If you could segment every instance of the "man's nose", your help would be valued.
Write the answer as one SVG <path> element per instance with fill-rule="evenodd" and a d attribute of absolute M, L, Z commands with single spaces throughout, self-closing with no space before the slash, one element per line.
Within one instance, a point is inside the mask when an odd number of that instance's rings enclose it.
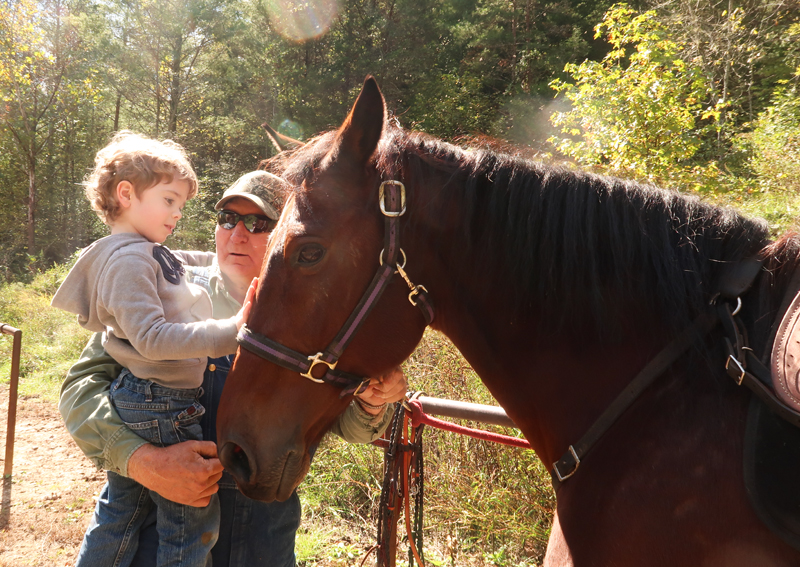
<path fill-rule="evenodd" d="M 244 225 L 244 221 L 239 221 L 234 228 L 232 232 L 231 238 L 241 242 L 248 240 L 249 236 L 249 232 Z"/>

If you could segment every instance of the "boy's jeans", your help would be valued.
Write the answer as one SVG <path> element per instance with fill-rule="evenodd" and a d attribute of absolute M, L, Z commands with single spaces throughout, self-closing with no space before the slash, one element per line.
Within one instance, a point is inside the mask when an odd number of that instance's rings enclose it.
<path fill-rule="evenodd" d="M 249 499 L 239 492 L 232 477 L 226 471 L 219 483 L 219 496 L 221 513 L 220 536 L 212 551 L 213 567 L 295 567 L 295 535 L 301 520 L 301 503 L 296 491 L 287 501 L 266 503 Z M 209 360 L 203 383 L 203 393 L 200 400 L 206 411 L 201 420 L 204 440 L 216 442 L 216 416 L 221 395 L 232 361 L 232 355 Z M 156 512 L 149 497 L 143 497 L 140 513 L 145 518 L 131 567 L 152 567 L 156 562 L 158 543 L 158 536 L 156 532 Z M 104 488 L 102 498 L 108 488 Z"/>
<path fill-rule="evenodd" d="M 86 533 L 75 567 L 123 567 L 129 565 L 136 551 L 141 527 L 146 515 L 143 511 L 143 499 L 151 498 L 158 508 L 157 525 L 159 539 L 157 562 L 158 567 L 204 567 L 212 565 L 210 551 L 218 539 L 220 516 L 219 500 L 215 493 L 207 507 L 199 508 L 178 504 L 146 489 L 131 479 L 109 472 L 107 489 L 101 495 L 91 524 Z M 202 440 L 200 419 L 206 411 L 198 401 L 202 389 L 171 389 L 133 376 L 126 368 L 111 386 L 110 397 L 122 420 L 136 433 L 154 445 L 165 446 L 188 440 Z"/>

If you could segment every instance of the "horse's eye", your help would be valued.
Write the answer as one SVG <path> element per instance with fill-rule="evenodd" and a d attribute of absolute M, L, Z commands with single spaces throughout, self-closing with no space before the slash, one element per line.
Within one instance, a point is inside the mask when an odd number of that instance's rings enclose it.
<path fill-rule="evenodd" d="M 298 263 L 307 267 L 317 263 L 325 256 L 325 250 L 320 244 L 311 244 L 303 247 L 300 251 L 297 258 Z"/>

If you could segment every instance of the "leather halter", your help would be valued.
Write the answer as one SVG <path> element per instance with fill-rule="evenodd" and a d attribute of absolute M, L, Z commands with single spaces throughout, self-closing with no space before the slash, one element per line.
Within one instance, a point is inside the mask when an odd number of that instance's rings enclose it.
<path fill-rule="evenodd" d="M 400 181 L 391 180 L 382 182 L 379 192 L 379 207 L 385 218 L 384 248 L 380 255 L 380 265 L 373 279 L 355 308 L 337 335 L 324 351 L 311 355 L 304 355 L 252 330 L 243 324 L 236 339 L 241 347 L 271 362 L 298 373 L 314 382 L 332 384 L 342 389 L 340 398 L 350 394 L 357 395 L 365 390 L 371 380 L 336 368 L 339 359 L 391 281 L 393 275 L 398 272 L 406 282 L 410 290 L 408 298 L 411 304 L 419 308 L 429 326 L 434 319 L 433 303 L 423 285 L 414 285 L 404 271 L 405 255 L 399 244 L 400 230 L 399 219 L 406 211 L 406 198 L 404 185 Z M 312 373 L 317 365 L 328 367 L 320 377 L 315 377 Z M 397 264 L 400 254 L 403 258 L 403 265 Z"/>

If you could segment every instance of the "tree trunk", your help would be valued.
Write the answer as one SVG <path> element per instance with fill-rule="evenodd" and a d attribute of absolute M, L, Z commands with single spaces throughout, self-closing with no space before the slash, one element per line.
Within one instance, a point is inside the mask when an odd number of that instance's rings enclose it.
<path fill-rule="evenodd" d="M 172 57 L 171 72 L 172 73 L 170 90 L 169 113 L 168 127 L 170 135 L 173 137 L 177 129 L 177 120 L 180 98 L 181 76 L 181 65 L 183 37 L 180 34 L 175 41 Z"/>
<path fill-rule="evenodd" d="M 116 132 L 119 130 L 119 119 L 121 107 L 121 103 L 122 95 L 118 92 L 115 107 L 113 131 Z"/>
<path fill-rule="evenodd" d="M 35 246 L 36 244 L 35 240 L 36 204 L 36 187 L 35 158 L 33 155 L 29 155 L 28 178 L 29 186 L 27 204 L 27 252 L 32 255 L 36 253 Z"/>

